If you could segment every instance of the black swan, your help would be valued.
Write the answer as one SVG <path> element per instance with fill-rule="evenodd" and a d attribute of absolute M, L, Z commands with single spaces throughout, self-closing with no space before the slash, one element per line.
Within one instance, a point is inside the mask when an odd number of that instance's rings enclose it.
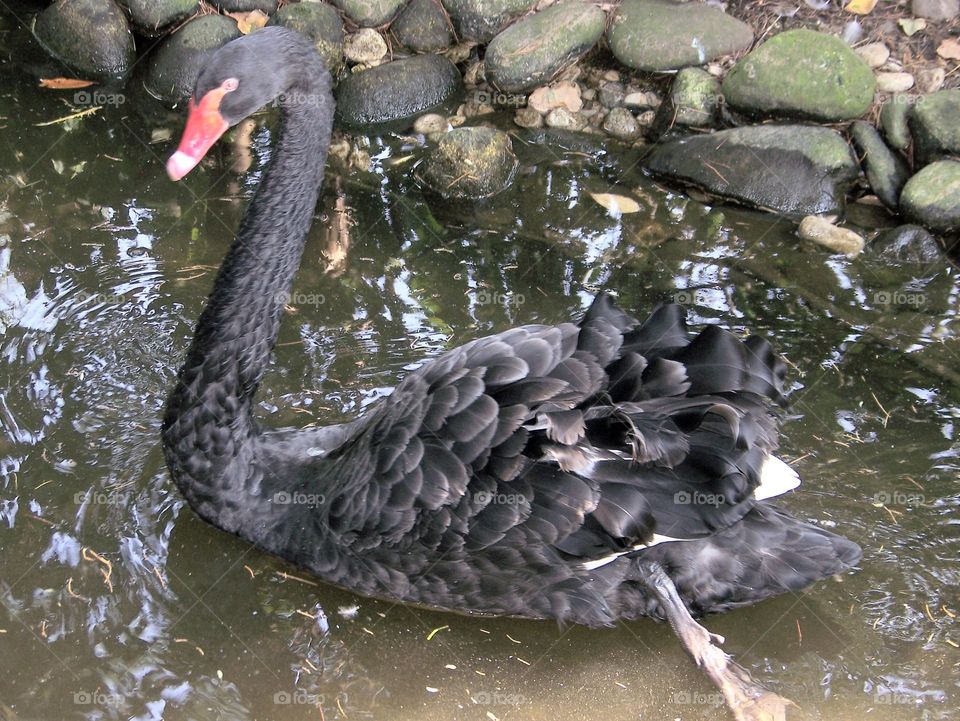
<path fill-rule="evenodd" d="M 691 336 L 679 306 L 661 306 L 641 323 L 618 309 L 608 295 L 599 294 L 580 322 L 519 327 L 451 350 L 408 374 L 391 395 L 354 422 L 324 428 L 267 430 L 253 419 L 253 401 L 276 339 L 284 304 L 296 274 L 322 183 L 334 109 L 330 76 L 310 44 L 292 30 L 266 28 L 227 44 L 213 55 L 199 75 L 183 139 L 167 165 L 172 179 L 183 178 L 226 129 L 275 99 L 282 107 L 282 125 L 275 151 L 215 281 L 166 409 L 162 433 L 166 461 L 177 486 L 201 518 L 329 581 L 359 593 L 466 613 L 508 615 L 600 626 L 645 615 L 668 620 L 686 648 L 719 686 L 738 719 L 772 718 L 783 713 L 785 700 L 759 687 L 716 646 L 719 641 L 690 616 L 725 611 L 805 586 L 854 566 L 861 554 L 856 544 L 790 516 L 764 500 L 798 485 L 796 474 L 774 456 L 784 365 L 764 339 L 741 339 L 712 325 Z"/>

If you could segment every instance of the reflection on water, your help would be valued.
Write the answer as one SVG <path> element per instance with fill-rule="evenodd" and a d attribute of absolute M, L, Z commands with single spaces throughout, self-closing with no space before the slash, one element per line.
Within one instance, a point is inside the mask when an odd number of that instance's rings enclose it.
<path fill-rule="evenodd" d="M 317 583 L 197 520 L 167 479 L 157 441 L 160 409 L 211 280 L 271 146 L 273 118 L 262 117 L 250 134 L 249 173 L 236 175 L 229 148 L 184 184 L 167 182 L 160 160 L 169 144 L 149 142 L 164 120 L 143 119 L 134 103 L 75 122 L 34 127 L 69 112 L 62 100 L 18 72 L 0 75 L 0 158 L 5 176 L 0 229 L 0 718 L 41 719 L 727 719 L 713 688 L 690 664 L 665 626 L 641 621 L 602 631 L 512 620 L 477 620 L 363 599 Z M 599 286 L 617 290 L 624 306 L 640 312 L 671 298 L 689 306 L 692 321 L 757 332 L 772 338 L 791 364 L 793 416 L 787 424 L 783 448 L 809 482 L 785 502 L 794 513 L 834 528 L 865 546 L 860 573 L 709 621 L 738 658 L 770 687 L 796 701 L 808 718 L 949 719 L 957 706 L 960 651 L 958 460 L 957 274 L 950 265 L 892 267 L 869 255 L 852 262 L 800 244 L 788 224 L 751 212 L 706 206 L 658 187 L 636 172 L 634 155 L 571 136 L 518 135 L 515 144 L 523 168 L 510 194 L 480 205 L 441 206 L 421 194 L 408 178 L 415 141 L 398 139 L 369 146 L 370 169 L 333 166 L 259 407 L 266 423 L 286 426 L 341 421 L 386 393 L 415 362 L 463 341 L 519 323 L 563 321 L 582 309 Z M 641 213 L 613 218 L 589 193 L 624 192 L 640 201 Z"/>

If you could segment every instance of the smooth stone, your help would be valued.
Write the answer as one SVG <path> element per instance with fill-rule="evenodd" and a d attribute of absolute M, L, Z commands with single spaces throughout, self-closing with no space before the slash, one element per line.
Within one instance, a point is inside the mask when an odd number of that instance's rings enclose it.
<path fill-rule="evenodd" d="M 440 114 L 428 113 L 417 118 L 413 125 L 413 131 L 418 134 L 429 135 L 436 133 L 445 132 L 449 130 L 450 126 L 446 118 Z"/>
<path fill-rule="evenodd" d="M 52 55 L 82 75 L 97 78 L 118 78 L 128 74 L 136 58 L 134 40 L 126 16 L 113 0 L 59 0 L 38 15 L 34 27 L 34 34 L 42 46 Z"/>
<path fill-rule="evenodd" d="M 750 26 L 714 7 L 698 2 L 680 4 L 664 0 L 625 0 L 615 11 L 607 33 L 607 38 L 611 51 L 619 61 L 630 68 L 646 71 L 669 70 L 704 64 L 717 58 L 749 48 L 753 41 L 753 33 Z"/>
<path fill-rule="evenodd" d="M 557 107 L 563 107 L 572 112 L 581 111 L 583 104 L 580 88 L 577 84 L 569 82 L 561 82 L 548 86 L 538 88 L 530 95 L 527 102 L 528 106 L 541 113 L 546 113 Z"/>
<path fill-rule="evenodd" d="M 603 130 L 616 139 L 627 141 L 632 140 L 638 137 L 640 133 L 640 127 L 632 113 L 624 107 L 618 107 L 610 110 L 603 122 Z"/>
<path fill-rule="evenodd" d="M 404 4 L 404 0 L 332 0 L 333 4 L 343 12 L 346 17 L 361 27 L 378 27 L 392 20 Z"/>
<path fill-rule="evenodd" d="M 889 208 L 896 211 L 899 205 L 899 197 L 903 187 L 910 175 L 909 167 L 903 158 L 889 149 L 881 138 L 879 132 L 869 123 L 862 121 L 855 121 L 852 126 L 851 135 L 861 160 L 868 183 L 875 194 Z"/>
<path fill-rule="evenodd" d="M 450 100 L 462 90 L 462 79 L 455 65 L 442 55 L 426 54 L 389 62 L 367 70 L 349 75 L 341 81 L 337 88 L 337 118 L 345 125 L 355 128 L 384 124 L 410 125 L 413 117 L 441 105 Z"/>
<path fill-rule="evenodd" d="M 866 63 L 871 68 L 877 68 L 886 63 L 890 56 L 890 50 L 883 42 L 874 42 L 856 48 L 855 51 Z"/>
<path fill-rule="evenodd" d="M 623 106 L 633 110 L 643 110 L 656 109 L 661 105 L 662 101 L 658 94 L 652 91 L 641 91 L 627 93 L 622 102 Z"/>
<path fill-rule="evenodd" d="M 555 108 L 548 113 L 545 119 L 545 124 L 549 127 L 575 131 L 582 130 L 587 124 L 586 120 L 580 113 L 572 113 L 564 108 Z"/>
<path fill-rule="evenodd" d="M 654 126 L 658 135 L 674 126 L 709 127 L 714 123 L 720 103 L 720 82 L 706 71 L 698 68 L 684 68 L 677 73 L 666 101 L 661 104 Z"/>
<path fill-rule="evenodd" d="M 248 12 L 258 10 L 267 14 L 271 14 L 277 10 L 278 4 L 278 0 L 213 0 L 213 4 L 221 10 L 227 12 Z"/>
<path fill-rule="evenodd" d="M 919 70 L 916 77 L 919 91 L 924 94 L 930 94 L 938 91 L 943 87 L 946 77 L 946 72 L 944 68 L 940 67 L 933 67 Z"/>
<path fill-rule="evenodd" d="M 443 4 L 453 21 L 461 39 L 483 43 L 487 43 L 513 20 L 526 12 L 535 5 L 536 0 L 443 0 Z"/>
<path fill-rule="evenodd" d="M 940 160 L 925 167 L 908 180 L 901 194 L 900 207 L 906 217 L 934 231 L 943 232 L 960 228 L 960 161 L 950 160 Z"/>
<path fill-rule="evenodd" d="M 454 129 L 442 137 L 435 148 L 431 150 L 417 171 L 417 177 L 425 185 L 443 198 L 472 199 L 487 198 L 503 191 L 512 183 L 519 162 L 513 152 L 510 138 L 505 132 L 487 127 L 464 127 Z"/>
<path fill-rule="evenodd" d="M 196 17 L 169 36 L 149 58 L 144 85 L 150 94 L 174 105 L 189 97 L 193 92 L 196 78 L 212 51 L 240 36 L 236 21 L 228 17 L 210 14 Z"/>
<path fill-rule="evenodd" d="M 905 92 L 914 86 L 915 81 L 914 76 L 909 73 L 903 72 L 880 72 L 876 74 L 876 87 L 880 92 L 892 94 Z"/>
<path fill-rule="evenodd" d="M 338 12 L 329 4 L 317 2 L 302 2 L 283 6 L 269 20 L 268 25 L 280 25 L 297 31 L 312 42 L 331 73 L 335 74 L 343 66 L 343 23 Z"/>
<path fill-rule="evenodd" d="M 623 84 L 619 82 L 607 82 L 599 88 L 599 101 L 603 107 L 610 108 L 618 107 L 623 104 L 625 97 L 625 89 Z"/>
<path fill-rule="evenodd" d="M 375 64 L 387 55 L 388 49 L 386 42 L 377 30 L 370 28 L 361 28 L 356 32 L 348 34 L 344 39 L 343 48 L 344 57 L 349 62 L 357 64 Z"/>
<path fill-rule="evenodd" d="M 410 0 L 391 25 L 390 30 L 401 44 L 415 52 L 436 52 L 447 48 L 453 43 L 453 36 L 446 14 L 437 0 Z"/>
<path fill-rule="evenodd" d="M 895 95 L 883 104 L 880 113 L 880 123 L 887 141 L 893 148 L 903 151 L 908 150 L 911 140 L 908 124 L 908 117 L 916 98 L 903 95 Z"/>
<path fill-rule="evenodd" d="M 854 231 L 836 226 L 824 218 L 814 215 L 810 215 L 803 218 L 798 227 L 798 235 L 802 238 L 816 243 L 836 253 L 841 253 L 852 259 L 861 253 L 865 243 L 863 238 Z"/>
<path fill-rule="evenodd" d="M 493 38 L 486 50 L 484 65 L 487 81 L 504 92 L 521 92 L 551 81 L 561 69 L 576 61 L 592 48 L 602 36 L 606 21 L 605 13 L 596 6 L 574 0 L 551 6 L 517 22 Z M 556 28 L 564 28 L 562 33 L 556 32 Z"/>
<path fill-rule="evenodd" d="M 655 147 L 645 160 L 645 166 L 655 174 L 700 188 L 710 193 L 754 207 L 767 208 L 790 217 L 839 212 L 843 207 L 846 191 L 859 174 L 859 167 L 847 143 L 840 134 L 828 128 L 797 125 L 761 125 L 741 127 L 669 141 Z"/>
<path fill-rule="evenodd" d="M 725 100 L 737 110 L 764 115 L 787 115 L 829 121 L 852 119 L 863 115 L 872 104 L 876 83 L 873 73 L 866 63 L 839 38 L 810 30 L 790 30 L 775 36 L 737 62 L 722 83 Z"/>
<path fill-rule="evenodd" d="M 949 89 L 919 98 L 909 116 L 908 122 L 915 144 L 915 157 L 920 165 L 946 155 L 960 155 L 960 89 Z"/>
<path fill-rule="evenodd" d="M 539 128 L 543 126 L 543 116 L 535 109 L 531 107 L 524 107 L 517 110 L 514 117 L 514 123 L 520 127 L 527 128 Z"/>
<path fill-rule="evenodd" d="M 120 4 L 126 8 L 135 27 L 142 33 L 153 36 L 159 34 L 165 28 L 184 18 L 197 12 L 200 7 L 199 0 L 120 0 Z"/>
<path fill-rule="evenodd" d="M 871 250 L 879 257 L 898 263 L 922 264 L 926 265 L 940 260 L 942 256 L 941 250 L 935 238 L 927 230 L 920 226 L 911 224 L 907 224 L 881 231 L 874 239 L 871 244 Z"/>
<path fill-rule="evenodd" d="M 960 11 L 960 0 L 913 0 L 912 5 L 912 13 L 914 16 L 936 21 L 949 20 L 957 16 Z"/>

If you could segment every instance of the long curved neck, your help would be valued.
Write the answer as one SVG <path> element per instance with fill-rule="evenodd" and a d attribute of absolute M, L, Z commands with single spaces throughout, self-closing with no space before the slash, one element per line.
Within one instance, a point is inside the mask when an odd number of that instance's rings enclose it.
<path fill-rule="evenodd" d="M 294 88 L 284 106 L 281 130 L 273 156 L 217 276 L 211 294 L 199 320 L 190 349 L 168 401 L 163 426 L 164 453 L 175 482 L 200 515 L 217 518 L 217 525 L 235 532 L 247 520 L 240 516 L 251 495 L 258 495 L 263 474 L 255 459 L 258 431 L 252 413 L 253 400 L 277 337 L 281 315 L 298 267 L 319 194 L 330 138 L 333 106 L 327 87 Z"/>

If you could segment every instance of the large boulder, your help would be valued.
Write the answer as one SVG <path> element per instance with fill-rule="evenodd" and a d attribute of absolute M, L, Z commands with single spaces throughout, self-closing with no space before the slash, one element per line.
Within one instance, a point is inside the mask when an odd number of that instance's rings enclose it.
<path fill-rule="evenodd" d="M 890 150 L 883 141 L 878 131 L 869 123 L 857 120 L 852 126 L 851 135 L 861 160 L 868 183 L 879 199 L 889 208 L 895 211 L 898 207 L 900 193 L 910 174 L 909 167 L 902 157 Z"/>
<path fill-rule="evenodd" d="M 455 65 L 444 56 L 427 54 L 390 62 L 346 77 L 337 88 L 337 119 L 347 127 L 358 128 L 388 124 L 409 127 L 414 117 L 446 103 L 462 90 L 462 79 Z"/>
<path fill-rule="evenodd" d="M 345 16 L 361 27 L 378 27 L 390 21 L 398 12 L 404 4 L 404 0 L 332 0 L 335 5 L 342 10 Z"/>
<path fill-rule="evenodd" d="M 535 4 L 536 0 L 444 0 L 443 4 L 453 20 L 459 35 L 463 40 L 471 40 L 481 43 L 487 43 L 515 18 L 523 14 Z"/>
<path fill-rule="evenodd" d="M 866 62 L 838 37 L 808 30 L 792 30 L 778 34 L 737 62 L 724 80 L 722 88 L 726 101 L 737 110 L 756 115 L 783 115 L 829 121 L 837 121 L 857 118 L 868 110 L 873 100 L 876 83 L 874 75 Z"/>
<path fill-rule="evenodd" d="M 200 0 L 120 0 L 120 4 L 126 8 L 134 25 L 140 33 L 152 36 L 160 34 L 162 30 L 198 11 L 200 7 Z"/>
<path fill-rule="evenodd" d="M 512 181 L 518 166 L 518 161 L 512 150 L 511 138 L 502 131 L 485 127 L 466 127 L 455 129 L 443 136 L 436 147 L 431 150 L 417 171 L 417 177 L 429 188 L 444 198 L 477 199 L 489 197 L 506 189 Z"/>
<path fill-rule="evenodd" d="M 960 88 L 940 91 L 918 99 L 909 117 L 909 126 L 915 142 L 915 155 L 919 163 L 924 164 L 932 160 L 949 155 L 960 155 Z"/>
<path fill-rule="evenodd" d="M 401 44 L 417 52 L 435 52 L 449 47 L 454 39 L 447 16 L 438 0 L 411 0 L 393 22 L 390 29 Z"/>
<path fill-rule="evenodd" d="M 828 128 L 794 125 L 761 125 L 736 128 L 667 142 L 654 148 L 644 161 L 645 167 L 655 174 L 696 187 L 715 195 L 755 207 L 767 208 L 791 218 L 842 211 L 846 190 L 860 172 L 849 146 L 840 134 Z"/>
<path fill-rule="evenodd" d="M 749 26 L 718 9 L 700 2 L 678 3 L 667 0 L 626 0 L 616 9 L 606 37 L 612 52 L 621 63 L 637 70 L 649 71 L 668 70 L 703 64 L 719 57 L 749 48 L 753 40 L 753 33 Z"/>
<path fill-rule="evenodd" d="M 564 67 L 590 50 L 603 34 L 606 20 L 605 14 L 596 6 L 575 0 L 554 5 L 517 22 L 493 38 L 486 51 L 484 65 L 487 80 L 500 90 L 507 92 L 520 92 L 548 82 Z M 564 28 L 563 32 L 556 32 L 556 28 Z"/>
<path fill-rule="evenodd" d="M 935 231 L 943 232 L 960 229 L 960 161 L 942 160 L 929 165 L 910 178 L 902 190 L 900 201 L 901 209 L 908 218 Z"/>
<path fill-rule="evenodd" d="M 271 17 L 268 25 L 281 25 L 295 30 L 306 37 L 312 42 L 331 73 L 335 74 L 343 64 L 343 23 L 338 12 L 330 5 L 324 3 L 303 2 L 284 6 Z"/>
<path fill-rule="evenodd" d="M 115 78 L 127 75 L 131 69 L 135 60 L 134 40 L 125 14 L 113 0 L 58 0 L 42 12 L 36 19 L 34 32 L 41 45 L 52 55 L 83 76 L 97 78 Z"/>

